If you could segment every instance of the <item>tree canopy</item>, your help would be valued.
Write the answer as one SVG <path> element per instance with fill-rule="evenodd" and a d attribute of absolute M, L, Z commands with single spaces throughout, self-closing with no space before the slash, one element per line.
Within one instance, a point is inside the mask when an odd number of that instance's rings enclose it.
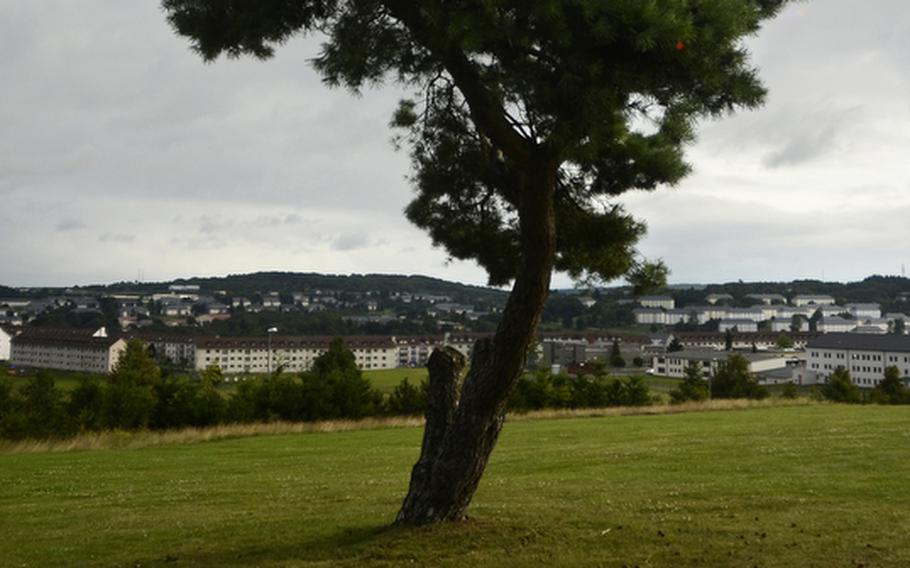
<path fill-rule="evenodd" d="M 421 455 L 413 470 L 409 492 L 395 522 L 413 524 L 462 519 L 502 428 L 510 395 L 515 389 L 547 298 L 554 269 L 578 279 L 612 280 L 624 275 L 638 291 L 666 281 L 666 267 L 643 260 L 634 248 L 646 227 L 624 210 L 618 198 L 629 190 L 651 190 L 678 182 L 690 170 L 682 155 L 698 119 L 760 104 L 765 94 L 742 40 L 780 9 L 786 0 L 163 0 L 170 23 L 209 61 L 221 55 L 268 57 L 279 44 L 300 33 L 319 32 L 326 38 L 315 64 L 328 84 L 354 89 L 391 78 L 413 90 L 414 95 L 400 103 L 392 118 L 398 142 L 410 149 L 416 193 L 405 214 L 453 258 L 475 261 L 486 270 L 491 285 L 515 282 L 493 337 L 476 343 L 466 379 L 459 381 L 466 362 L 457 352 L 436 351 L 431 359 L 427 418 Z"/>
<path fill-rule="evenodd" d="M 679 181 L 690 169 L 683 159 L 683 146 L 692 139 L 696 119 L 759 104 L 765 95 L 741 39 L 756 32 L 762 20 L 778 12 L 785 0 L 619 1 L 575 0 L 163 0 L 170 22 L 207 61 L 220 55 L 270 57 L 278 45 L 301 33 L 320 32 L 327 36 L 315 65 L 327 83 L 356 89 L 391 78 L 415 90 L 415 96 L 402 101 L 392 120 L 410 146 L 417 196 L 407 208 L 407 216 L 455 259 L 473 259 L 486 269 L 492 284 L 504 284 L 517 276 L 521 255 L 522 175 L 552 176 L 556 226 L 555 268 L 576 277 L 591 276 L 609 280 L 627 274 L 635 283 L 662 279 L 664 267 L 642 263 L 633 247 L 646 228 L 624 210 L 615 198 L 628 190 L 649 190 Z"/>

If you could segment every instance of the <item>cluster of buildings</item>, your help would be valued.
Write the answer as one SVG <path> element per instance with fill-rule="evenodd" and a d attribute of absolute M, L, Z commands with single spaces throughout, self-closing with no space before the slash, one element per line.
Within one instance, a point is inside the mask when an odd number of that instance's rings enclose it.
<path fill-rule="evenodd" d="M 608 362 L 615 344 L 629 365 L 639 357 L 654 375 L 683 378 L 687 367 L 695 363 L 709 379 L 733 352 L 745 357 L 751 370 L 766 384 L 791 382 L 803 385 L 824 383 L 839 366 L 849 370 L 854 383 L 863 388 L 873 388 L 883 379 L 886 366 L 896 366 L 903 377 L 910 377 L 910 334 L 884 334 L 799 332 L 789 334 L 793 347 L 780 348 L 780 333 L 759 333 L 675 332 L 670 335 L 544 333 L 528 361 L 574 371 L 595 360 Z M 10 365 L 104 374 L 111 372 L 130 338 L 144 341 L 157 358 L 182 368 L 200 371 L 215 365 L 228 375 L 269 372 L 278 368 L 291 372 L 310 370 L 314 360 L 326 351 L 333 338 L 328 336 L 281 336 L 273 333 L 265 337 L 200 337 L 135 333 L 112 337 L 104 328 L 88 329 L 0 326 L 0 360 L 8 360 Z M 425 366 L 434 349 L 449 345 L 469 357 L 475 342 L 486 335 L 467 333 L 419 336 L 354 336 L 343 339 L 360 369 L 367 370 Z M 683 348 L 674 352 L 667 348 L 674 343 Z"/>
<path fill-rule="evenodd" d="M 121 330 L 140 330 L 152 327 L 157 320 L 168 326 L 205 325 L 214 321 L 230 319 L 236 312 L 258 313 L 262 312 L 311 313 L 330 311 L 343 311 L 345 320 L 356 324 L 387 323 L 400 319 L 398 312 L 414 312 L 414 304 L 419 304 L 425 314 L 438 319 L 441 326 L 451 324 L 452 319 L 473 321 L 490 314 L 471 305 L 453 302 L 453 298 L 446 295 L 397 292 L 383 295 L 378 291 L 355 292 L 318 289 L 288 293 L 269 291 L 244 296 L 230 294 L 226 291 L 202 291 L 199 285 L 176 284 L 154 293 L 115 293 L 95 296 L 87 295 L 81 290 L 66 290 L 59 294 L 35 298 L 0 298 L 0 325 L 22 326 L 32 322 L 41 315 L 56 310 L 64 309 L 76 315 L 100 315 L 116 317 Z M 449 325 L 455 330 L 459 325 Z"/>
<path fill-rule="evenodd" d="M 748 307 L 733 307 L 726 304 L 734 299 L 728 294 L 709 294 L 705 299 L 705 305 L 693 305 L 677 308 L 674 299 L 668 296 L 648 296 L 639 298 L 640 307 L 632 311 L 637 324 L 671 326 L 679 324 L 705 325 L 715 321 L 718 331 L 756 332 L 765 330 L 773 332 L 807 332 L 812 327 L 822 333 L 887 333 L 894 330 L 898 321 L 907 322 L 910 317 L 902 313 L 892 313 L 882 314 L 881 305 L 876 303 L 848 303 L 844 305 L 837 305 L 833 297 L 826 295 L 795 295 L 789 301 L 781 294 L 751 294 L 746 298 L 756 303 Z M 810 322 L 814 317 L 814 327 Z"/>
<path fill-rule="evenodd" d="M 803 350 L 755 351 L 736 351 L 748 361 L 750 371 L 758 376 L 761 382 L 767 384 L 792 383 L 802 385 L 820 384 L 826 382 L 839 367 L 850 372 L 852 382 L 861 388 L 874 388 L 882 381 L 887 367 L 894 366 L 907 383 L 910 378 L 910 336 L 891 334 L 830 333 L 816 335 L 806 338 Z M 689 345 L 683 351 L 654 353 L 651 358 L 654 374 L 679 378 L 684 377 L 685 369 L 691 364 L 697 365 L 702 371 L 704 377 L 711 378 L 716 372 L 721 362 L 726 361 L 733 352 Z"/>
<path fill-rule="evenodd" d="M 266 337 L 202 337 L 135 333 L 110 337 L 105 329 L 85 329 L 42 327 L 11 328 L 0 326 L 0 360 L 7 360 L 14 366 L 108 374 L 116 364 L 129 339 L 138 339 L 146 343 L 159 360 L 181 368 L 200 371 L 210 366 L 218 366 L 223 372 L 233 374 L 264 373 L 280 368 L 290 372 L 308 371 L 316 357 L 326 352 L 333 336 L 283 336 L 269 333 Z M 450 346 L 469 356 L 474 343 L 483 334 L 447 334 L 436 336 L 353 336 L 344 338 L 345 344 L 354 354 L 358 368 L 366 370 L 425 366 L 433 349 L 444 346 Z"/>

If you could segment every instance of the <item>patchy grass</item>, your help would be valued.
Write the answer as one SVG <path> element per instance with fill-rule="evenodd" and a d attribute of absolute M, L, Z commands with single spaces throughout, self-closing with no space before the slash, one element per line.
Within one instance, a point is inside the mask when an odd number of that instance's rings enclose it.
<path fill-rule="evenodd" d="M 804 566 L 809 567 L 910 566 L 910 483 L 910 415 L 905 408 L 817 404 L 664 415 L 608 416 L 552 420 L 509 420 L 465 524 L 415 529 L 388 529 L 406 488 L 410 468 L 419 451 L 420 429 L 396 428 L 235 438 L 207 443 L 92 452 L 3 454 L 0 459 L 0 566 L 455 566 Z"/>

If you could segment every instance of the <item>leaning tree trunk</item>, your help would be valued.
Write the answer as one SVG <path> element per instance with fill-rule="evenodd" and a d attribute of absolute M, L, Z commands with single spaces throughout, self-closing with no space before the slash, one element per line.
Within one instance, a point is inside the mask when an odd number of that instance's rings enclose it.
<path fill-rule="evenodd" d="M 555 234 L 554 199 L 556 167 L 542 161 L 518 184 L 522 189 L 519 207 L 522 257 L 518 274 L 494 337 L 475 343 L 469 372 L 459 393 L 458 382 L 466 360 L 452 348 L 434 351 L 429 362 L 429 397 L 421 455 L 413 469 L 408 493 L 396 518 L 396 524 L 421 524 L 462 520 L 473 496 L 504 423 L 507 401 L 525 365 L 528 349 L 534 336 L 547 297 L 555 255 Z"/>

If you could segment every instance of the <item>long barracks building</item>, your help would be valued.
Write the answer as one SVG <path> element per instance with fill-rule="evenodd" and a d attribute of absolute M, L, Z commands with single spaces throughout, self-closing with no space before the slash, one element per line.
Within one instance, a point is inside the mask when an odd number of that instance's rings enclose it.
<path fill-rule="evenodd" d="M 846 333 L 831 333 L 811 339 L 807 345 L 807 370 L 817 373 L 820 382 L 827 380 L 838 367 L 842 367 L 850 372 L 852 382 L 861 388 L 874 388 L 884 377 L 885 368 L 891 366 L 897 367 L 902 377 L 910 377 L 910 336 L 889 334 L 885 335 Z"/>
<path fill-rule="evenodd" d="M 11 364 L 17 366 L 105 374 L 111 372 L 119 359 L 121 353 L 126 347 L 126 343 L 122 338 L 108 337 L 103 327 L 97 330 L 87 329 L 55 328 L 36 327 L 25 329 L 11 340 Z"/>

